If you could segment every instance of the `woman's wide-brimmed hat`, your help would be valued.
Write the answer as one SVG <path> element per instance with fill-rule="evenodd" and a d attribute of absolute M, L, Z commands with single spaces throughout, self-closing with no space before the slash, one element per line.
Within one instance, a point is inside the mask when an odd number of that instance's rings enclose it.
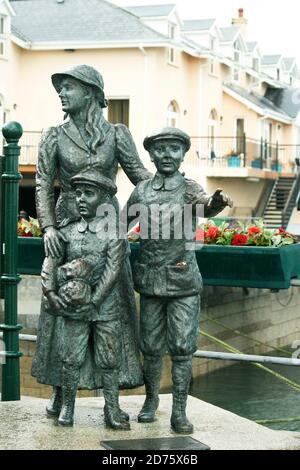
<path fill-rule="evenodd" d="M 107 102 L 105 98 L 104 89 L 104 81 L 102 76 L 97 70 L 90 66 L 86 65 L 79 65 L 60 73 L 56 73 L 51 76 L 51 79 L 54 87 L 59 94 L 61 86 L 61 81 L 67 77 L 71 77 L 76 79 L 85 84 L 93 87 L 97 90 L 100 104 L 102 108 L 107 107 Z"/>

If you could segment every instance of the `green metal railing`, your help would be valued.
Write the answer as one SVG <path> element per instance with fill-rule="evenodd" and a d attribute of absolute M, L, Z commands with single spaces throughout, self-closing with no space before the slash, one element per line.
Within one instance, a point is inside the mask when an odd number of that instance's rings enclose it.
<path fill-rule="evenodd" d="M 20 148 L 18 144 L 23 132 L 21 125 L 16 122 L 10 122 L 3 127 L 2 133 L 7 143 L 4 147 L 4 153 L 1 177 L 1 215 L 2 223 L 1 230 L 3 239 L 1 241 L 2 260 L 1 267 L 1 284 L 3 289 L 4 299 L 4 323 L 0 325 L 0 331 L 3 332 L 3 338 L 5 346 L 5 363 L 2 367 L 2 393 L 1 397 L 2 401 L 11 401 L 20 400 L 20 368 L 19 359 L 22 354 L 19 350 L 19 330 L 23 327 L 18 324 L 17 303 L 17 287 L 20 280 L 21 279 L 17 272 L 17 225 L 18 203 L 18 190 L 19 180 L 22 178 L 18 171 Z"/>

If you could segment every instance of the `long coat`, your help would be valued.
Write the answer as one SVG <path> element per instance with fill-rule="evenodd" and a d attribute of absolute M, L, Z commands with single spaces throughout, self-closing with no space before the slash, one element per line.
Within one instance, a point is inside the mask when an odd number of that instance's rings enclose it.
<path fill-rule="evenodd" d="M 129 130 L 121 124 L 113 125 L 103 119 L 102 126 L 104 133 L 103 141 L 97 148 L 97 152 L 93 154 L 81 137 L 75 125 L 71 120 L 59 126 L 51 128 L 44 133 L 40 142 L 36 181 L 36 200 L 38 219 L 43 230 L 49 226 L 62 227 L 78 217 L 74 195 L 70 182 L 71 178 L 90 164 L 97 164 L 98 168 L 102 168 L 104 175 L 115 181 L 119 163 L 133 184 L 149 178 L 151 174 L 145 169 L 139 158 Z M 142 384 L 142 376 L 137 341 L 137 317 L 131 270 L 128 259 L 124 264 L 120 280 L 119 291 L 121 308 L 122 334 L 122 357 L 119 378 L 119 388 L 130 388 Z M 61 386 L 61 376 L 62 366 L 61 355 L 63 331 L 63 324 L 61 318 L 57 318 L 46 312 L 44 300 L 42 298 L 36 355 L 33 360 L 32 373 L 40 383 L 57 386 Z M 79 388 L 86 389 L 94 389 L 102 386 L 101 373 L 93 364 L 92 343 L 81 371 Z M 60 196 L 55 206 L 54 185 L 57 178 L 60 185 Z M 114 205 L 118 207 L 117 199 L 113 198 Z"/>

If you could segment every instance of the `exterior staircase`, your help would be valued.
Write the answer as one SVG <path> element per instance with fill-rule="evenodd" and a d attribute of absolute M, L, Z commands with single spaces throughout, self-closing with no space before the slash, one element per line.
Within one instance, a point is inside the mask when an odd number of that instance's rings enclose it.
<path fill-rule="evenodd" d="M 300 173 L 298 173 L 297 177 L 279 177 L 275 182 L 263 215 L 265 225 L 269 228 L 279 228 L 281 227 L 286 228 L 288 224 L 299 195 L 300 187 Z"/>

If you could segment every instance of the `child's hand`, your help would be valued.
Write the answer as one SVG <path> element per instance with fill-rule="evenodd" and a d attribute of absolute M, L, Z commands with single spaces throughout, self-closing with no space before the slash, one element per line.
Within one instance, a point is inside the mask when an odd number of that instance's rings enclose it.
<path fill-rule="evenodd" d="M 221 188 L 218 188 L 214 193 L 211 198 L 211 200 L 209 204 L 209 206 L 214 207 L 223 207 L 228 206 L 232 208 L 233 206 L 233 202 L 231 198 L 225 193 L 223 191 Z"/>
<path fill-rule="evenodd" d="M 47 295 L 47 298 L 51 309 L 55 311 L 54 312 L 58 313 L 62 310 L 67 309 L 67 304 L 58 296 L 53 292 L 49 292 Z"/>

